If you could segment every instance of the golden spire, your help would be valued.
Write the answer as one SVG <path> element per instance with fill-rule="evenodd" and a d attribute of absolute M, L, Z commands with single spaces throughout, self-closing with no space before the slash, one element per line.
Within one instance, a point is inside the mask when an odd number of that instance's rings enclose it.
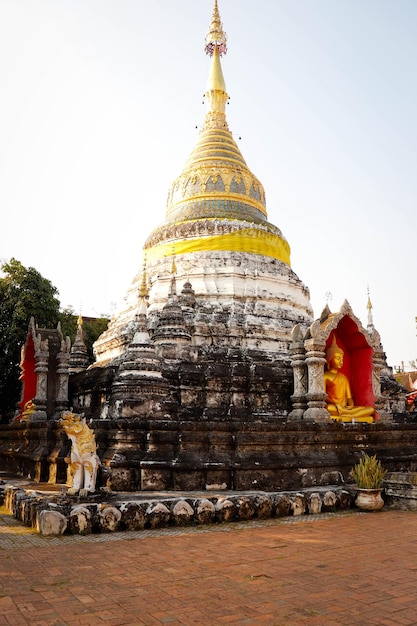
<path fill-rule="evenodd" d="M 177 272 L 177 270 L 175 258 L 175 244 L 172 244 L 172 258 L 171 273 L 174 278 L 175 276 L 175 275 Z"/>
<path fill-rule="evenodd" d="M 370 294 L 369 285 L 367 288 L 368 300 L 367 305 L 368 311 L 372 309 L 373 308 L 372 305 L 370 298 Z"/>
<path fill-rule="evenodd" d="M 205 96 L 209 107 L 204 126 L 206 128 L 211 128 L 228 129 L 225 113 L 225 107 L 229 97 L 226 91 L 226 86 L 221 66 L 220 57 L 227 52 L 227 37 L 223 30 L 218 8 L 217 0 L 215 0 L 214 5 L 212 19 L 209 31 L 206 36 L 205 52 L 212 58 L 210 71 Z"/>
<path fill-rule="evenodd" d="M 205 121 L 204 128 L 216 128 L 228 130 L 225 112 L 226 104 L 229 98 L 227 93 L 220 60 L 220 54 L 217 46 L 215 46 L 207 86 L 207 90 L 205 94 L 209 109 Z"/>
<path fill-rule="evenodd" d="M 141 286 L 140 286 L 138 295 L 140 300 L 144 301 L 148 299 L 149 295 L 147 283 L 146 266 L 146 255 L 144 256 L 142 274 Z"/>
<path fill-rule="evenodd" d="M 171 277 L 169 293 L 168 295 L 172 298 L 174 295 L 176 298 L 176 276 L 177 270 L 175 258 L 175 244 L 173 244 L 172 249 L 172 258 L 171 273 Z"/>
<path fill-rule="evenodd" d="M 369 286 L 367 287 L 368 299 L 367 305 L 368 313 L 368 321 L 367 328 L 370 332 L 373 328 L 373 319 L 372 308 L 373 308 L 370 297 L 370 293 Z"/>
<path fill-rule="evenodd" d="M 216 45 L 212 56 L 212 60 L 209 77 L 207 84 L 207 91 L 219 91 L 226 92 L 226 87 L 221 65 L 219 49 Z"/>
<path fill-rule="evenodd" d="M 213 12 L 210 27 L 205 39 L 205 53 L 212 57 L 216 48 L 221 56 L 227 52 L 227 36 L 223 29 L 218 8 L 217 0 L 214 0 Z"/>
<path fill-rule="evenodd" d="M 84 343 L 83 323 L 83 319 L 81 311 L 81 306 L 80 308 L 80 312 L 77 321 L 77 329 L 76 333 L 75 342 L 77 344 Z"/>

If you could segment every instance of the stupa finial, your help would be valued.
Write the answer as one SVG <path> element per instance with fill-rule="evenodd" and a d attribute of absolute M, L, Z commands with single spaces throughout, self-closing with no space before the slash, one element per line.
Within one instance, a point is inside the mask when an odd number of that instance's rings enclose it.
<path fill-rule="evenodd" d="M 141 284 L 140 286 L 138 295 L 140 300 L 143 301 L 147 300 L 149 296 L 149 293 L 147 284 L 146 263 L 146 255 L 144 255 L 142 273 L 142 277 Z"/>
<path fill-rule="evenodd" d="M 81 310 L 81 306 L 77 321 L 77 326 L 76 337 L 75 341 L 84 343 L 83 332 L 83 319 Z"/>
<path fill-rule="evenodd" d="M 367 328 L 370 333 L 374 327 L 373 323 L 373 319 L 372 308 L 373 308 L 370 297 L 370 290 L 368 285 L 367 289 L 368 299 L 367 305 L 368 313 L 368 321 Z"/>
<path fill-rule="evenodd" d="M 168 296 L 169 300 L 175 298 L 176 298 L 177 294 L 176 289 L 176 276 L 177 270 L 175 256 L 175 246 L 173 243 L 172 250 L 172 254 L 171 275 L 170 286 Z"/>
<path fill-rule="evenodd" d="M 175 277 L 177 270 L 175 258 L 175 245 L 173 245 L 172 248 L 172 256 L 171 273 L 172 277 Z"/>
<path fill-rule="evenodd" d="M 77 323 L 76 339 L 83 341 L 83 324 L 82 309 L 82 305 L 80 305 L 79 316 L 78 314 Z"/>
<path fill-rule="evenodd" d="M 217 0 L 214 0 L 213 12 L 210 27 L 205 39 L 205 53 L 212 57 L 217 47 L 220 56 L 227 53 L 227 36 L 223 29 L 223 26 L 220 17 Z"/>
<path fill-rule="evenodd" d="M 217 0 L 214 0 L 214 4 L 212 18 L 209 31 L 206 36 L 205 52 L 212 58 L 210 71 L 207 84 L 207 89 L 205 95 L 208 106 L 208 111 L 205 122 L 204 128 L 218 128 L 228 130 L 228 127 L 225 115 L 225 106 L 229 98 L 227 92 L 220 59 L 221 55 L 226 53 L 227 48 L 226 44 L 227 40 L 220 18 L 217 2 Z"/>
<path fill-rule="evenodd" d="M 370 297 L 370 290 L 368 285 L 367 289 L 367 293 L 368 297 L 367 305 L 368 311 L 372 309 L 373 308 L 372 305 Z"/>

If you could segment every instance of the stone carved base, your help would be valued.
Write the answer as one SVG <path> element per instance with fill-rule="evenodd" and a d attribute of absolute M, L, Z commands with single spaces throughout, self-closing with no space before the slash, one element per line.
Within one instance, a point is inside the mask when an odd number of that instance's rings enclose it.
<path fill-rule="evenodd" d="M 389 472 L 385 477 L 383 483 L 387 500 L 387 504 L 393 508 L 403 510 L 417 510 L 417 472 L 413 471 L 406 471 L 404 472 Z"/>
<path fill-rule="evenodd" d="M 304 410 L 304 409 L 299 408 L 301 409 L 295 409 L 290 412 L 288 418 L 291 420 L 298 420 L 303 419 L 305 411 Z"/>
<path fill-rule="evenodd" d="M 306 410 L 302 418 L 307 421 L 318 422 L 330 422 L 330 415 L 326 408 L 322 408 L 313 407 Z"/>
<path fill-rule="evenodd" d="M 47 421 L 47 415 L 46 411 L 42 410 L 36 410 L 28 416 L 28 421 L 33 422 Z"/>

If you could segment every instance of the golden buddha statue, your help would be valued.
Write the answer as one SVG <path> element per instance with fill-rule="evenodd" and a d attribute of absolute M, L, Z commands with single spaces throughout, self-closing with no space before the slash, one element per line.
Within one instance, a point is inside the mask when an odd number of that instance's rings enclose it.
<path fill-rule="evenodd" d="M 374 420 L 373 416 L 375 411 L 374 407 L 368 406 L 355 406 L 352 396 L 349 380 L 340 370 L 343 366 L 344 352 L 336 343 L 335 336 L 332 343 L 326 352 L 326 358 L 328 369 L 324 374 L 324 388 L 327 395 L 327 403 L 326 407 L 330 414 L 332 420 L 344 422 L 350 422 L 354 421 L 372 423 Z"/>
<path fill-rule="evenodd" d="M 21 421 L 25 421 L 29 420 L 30 416 L 36 411 L 36 406 L 33 401 L 34 400 L 30 400 L 25 403 L 23 411 L 21 415 Z"/>

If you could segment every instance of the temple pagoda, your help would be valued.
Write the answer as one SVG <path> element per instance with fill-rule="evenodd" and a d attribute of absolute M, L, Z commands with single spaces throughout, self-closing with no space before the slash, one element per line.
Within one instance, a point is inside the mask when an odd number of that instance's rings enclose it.
<path fill-rule="evenodd" d="M 153 333 L 169 295 L 174 275 L 178 298 L 184 287 L 191 286 L 195 296 L 194 313 L 190 322 L 192 329 L 192 343 L 203 355 L 216 346 L 263 360 L 287 362 L 292 327 L 298 323 L 307 328 L 313 319 L 308 290 L 291 268 L 289 244 L 278 227 L 268 222 L 264 187 L 248 167 L 228 125 L 225 110 L 229 99 L 220 58 L 227 52 L 227 38 L 221 22 L 218 7 L 215 0 L 210 27 L 205 40 L 205 50 L 211 61 L 205 96 L 207 112 L 198 140 L 181 173 L 173 182 L 168 192 L 165 222 L 156 228 L 148 237 L 143 250 L 144 268 L 136 277 L 126 299 L 126 307 L 111 323 L 108 329 L 95 344 L 97 366 L 107 365 L 125 352 L 136 330 L 143 271 L 148 285 L 148 326 Z"/>
<path fill-rule="evenodd" d="M 369 315 L 366 330 L 346 302 L 337 314 L 327 308 L 314 321 L 308 290 L 290 266 L 290 247 L 279 228 L 268 221 L 264 187 L 249 168 L 229 128 L 225 112 L 228 98 L 221 60 L 228 47 L 216 0 L 204 49 L 211 59 L 206 94 L 207 112 L 198 140 L 179 176 L 173 182 L 168 192 L 165 221 L 150 233 L 144 245 L 142 266 L 126 295 L 124 309 L 116 315 L 94 345 L 96 361 L 87 368 L 81 320 L 73 349 L 62 339 L 59 355 L 51 359 L 43 335 L 33 326 L 22 362 L 24 388 L 19 423 L 1 431 L 0 462 L 8 469 L 50 480 L 62 480 L 66 450 L 56 420 L 56 410 L 69 406 L 92 422 L 102 463 L 110 468 L 112 490 L 280 490 L 343 482 L 364 447 L 378 452 L 388 464 L 397 458 L 407 468 L 414 457 L 417 430 L 394 420 L 405 420 L 405 395 L 390 375 L 379 336 Z M 41 401 L 44 422 L 35 421 Z M 55 412 L 46 409 L 48 397 Z"/>

